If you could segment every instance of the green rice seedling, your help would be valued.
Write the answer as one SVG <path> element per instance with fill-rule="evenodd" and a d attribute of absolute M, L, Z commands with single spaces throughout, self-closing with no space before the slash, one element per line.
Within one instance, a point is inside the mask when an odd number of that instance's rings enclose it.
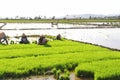
<path fill-rule="evenodd" d="M 12 40 L 11 39 L 10 44 L 14 44 L 14 41 Z"/>
<path fill-rule="evenodd" d="M 80 71 L 84 71 L 84 68 L 86 72 L 84 73 L 90 72 L 88 71 L 92 72 L 91 75 L 94 74 L 95 79 L 101 79 L 105 78 L 105 80 L 108 76 L 109 80 L 114 73 L 114 76 L 119 76 L 120 69 L 116 70 L 119 72 L 111 72 L 110 71 L 111 75 L 106 71 L 103 70 L 105 69 L 101 69 L 101 68 L 106 65 L 108 66 L 112 66 L 113 65 L 108 65 L 111 63 L 117 63 L 113 60 L 119 60 L 120 58 L 120 52 L 118 51 L 113 51 L 106 48 L 102 48 L 102 47 L 89 44 L 82 43 L 64 39 L 63 40 L 59 40 L 49 41 L 47 44 L 51 46 L 49 47 L 43 45 L 29 44 L 20 44 L 4 45 L 0 45 L 0 79 L 8 77 L 8 78 L 10 77 L 14 78 L 15 77 L 23 77 L 33 75 L 43 75 L 52 70 L 55 76 L 58 70 L 61 70 L 62 73 L 66 69 L 69 71 L 74 71 L 74 69 L 76 70 L 76 74 Z M 112 67 L 108 67 L 109 70 L 107 71 L 114 70 L 114 66 Z M 99 71 L 102 71 L 107 74 L 104 74 L 103 76 Z M 120 66 L 117 64 L 113 64 L 116 65 L 116 69 Z M 98 67 L 95 66 L 96 63 L 98 65 L 100 66 Z M 109 61 L 109 64 L 107 63 L 105 62 L 108 61 Z M 101 63 L 104 62 L 105 64 Z M 103 65 L 104 66 L 101 66 L 99 65 Z M 98 74 L 97 74 L 98 72 L 100 73 Z M 91 65 L 94 64 L 93 66 Z M 55 72 L 54 70 L 55 67 Z M 88 76 L 90 76 L 89 74 Z M 97 63 L 98 61 L 98 64 Z M 84 67 L 81 67 L 82 66 Z"/>
<path fill-rule="evenodd" d="M 63 74 L 60 78 L 59 80 L 70 80 L 69 76 L 65 74 Z"/>
<path fill-rule="evenodd" d="M 68 70 L 66 69 L 65 68 L 64 72 L 65 73 L 60 76 L 60 80 L 70 80 L 70 74 Z"/>
<path fill-rule="evenodd" d="M 61 71 L 60 68 L 58 71 L 57 69 L 56 75 L 56 79 L 59 80 Z"/>
<path fill-rule="evenodd" d="M 55 78 L 56 76 L 57 69 L 55 68 L 53 68 L 52 71 L 54 75 Z"/>
<path fill-rule="evenodd" d="M 37 41 L 32 41 L 33 44 L 37 44 Z"/>
<path fill-rule="evenodd" d="M 94 77 L 94 80 L 119 80 L 120 79 L 119 75 L 120 77 L 120 69 L 119 68 L 120 64 L 120 60 L 118 59 L 114 60 L 109 60 L 101 61 L 97 61 L 90 63 L 84 63 L 79 65 L 76 69 L 76 75 L 80 77 L 82 76 L 89 77 Z"/>

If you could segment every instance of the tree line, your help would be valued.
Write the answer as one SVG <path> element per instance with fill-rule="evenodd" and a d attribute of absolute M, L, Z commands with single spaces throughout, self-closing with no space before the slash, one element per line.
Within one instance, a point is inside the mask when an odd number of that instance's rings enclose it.
<path fill-rule="evenodd" d="M 41 16 L 29 17 L 25 17 L 17 16 L 13 18 L 11 17 L 12 18 L 8 17 L 2 18 L 0 16 L 0 19 L 9 20 L 13 19 L 14 20 L 36 20 L 49 19 L 53 20 L 58 19 L 64 19 L 62 20 L 71 19 L 86 19 L 93 20 L 106 19 L 113 19 L 120 20 L 120 15 L 116 15 L 118 16 L 109 16 L 101 17 L 93 16 L 95 17 L 91 16 L 87 17 L 89 18 L 81 17 L 76 17 L 70 18 L 64 17 L 58 18 L 55 16 L 50 17 L 48 18 L 45 16 Z"/>

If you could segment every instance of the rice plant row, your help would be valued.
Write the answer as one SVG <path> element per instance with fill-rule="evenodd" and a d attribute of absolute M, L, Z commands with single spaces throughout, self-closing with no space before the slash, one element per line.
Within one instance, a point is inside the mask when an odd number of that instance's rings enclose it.
<path fill-rule="evenodd" d="M 101 69 L 101 68 L 106 65 L 108 69 L 113 70 L 115 70 L 111 67 L 108 67 L 112 65 L 107 64 L 107 63 L 107 61 L 110 63 L 116 63 L 113 65 L 116 65 L 116 69 L 120 66 L 115 64 L 119 63 L 120 57 L 120 52 L 118 51 L 114 51 L 104 48 L 97 46 L 92 45 L 90 44 L 86 44 L 78 42 L 70 41 L 72 40 L 61 39 L 63 40 L 59 40 L 49 41 L 47 44 L 47 45 L 26 44 L 13 44 L 5 46 L 6 45 L 0 45 L 0 78 L 19 77 L 21 77 L 33 75 L 42 75 L 48 73 L 48 72 L 53 70 L 54 68 L 63 72 L 66 69 L 70 71 L 73 70 L 73 72 L 76 68 L 76 72 L 78 76 L 81 76 L 82 72 L 80 74 L 79 71 L 83 70 L 83 74 L 85 69 L 86 73 L 84 74 L 87 74 L 87 71 L 91 73 L 91 72 L 95 75 L 95 79 L 98 80 L 100 80 L 104 78 L 109 77 L 111 78 L 111 75 L 119 75 L 120 70 L 118 68 L 118 72 L 116 74 L 112 71 L 111 70 L 111 74 L 108 74 L 107 70 L 104 70 L 107 68 Z M 101 70 L 107 74 L 103 74 L 97 75 L 100 73 L 99 70 Z M 97 62 L 99 67 L 94 67 Z M 106 64 L 103 64 L 103 66 L 99 66 L 103 63 L 106 63 Z M 98 74 L 95 72 L 99 72 Z"/>

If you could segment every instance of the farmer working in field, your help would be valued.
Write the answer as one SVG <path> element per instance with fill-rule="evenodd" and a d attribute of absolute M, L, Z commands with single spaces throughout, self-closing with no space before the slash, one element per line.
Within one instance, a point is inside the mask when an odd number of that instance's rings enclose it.
<path fill-rule="evenodd" d="M 61 35 L 59 33 L 56 37 L 57 40 L 61 40 Z"/>
<path fill-rule="evenodd" d="M 4 32 L 0 32 L 0 44 L 3 44 L 1 43 L 5 41 L 6 43 L 7 44 L 8 44 L 7 37 L 5 33 Z"/>
<path fill-rule="evenodd" d="M 38 40 L 38 44 L 43 45 L 47 43 L 48 42 L 46 38 L 44 37 L 46 36 L 41 35 L 39 39 Z"/>
<path fill-rule="evenodd" d="M 28 44 L 29 42 L 26 35 L 23 33 L 21 39 L 20 43 L 24 44 Z"/>

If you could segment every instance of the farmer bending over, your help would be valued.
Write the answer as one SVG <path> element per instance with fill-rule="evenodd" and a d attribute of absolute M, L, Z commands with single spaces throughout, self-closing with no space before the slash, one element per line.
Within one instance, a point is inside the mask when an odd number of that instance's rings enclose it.
<path fill-rule="evenodd" d="M 39 45 L 43 45 L 47 43 L 48 42 L 46 38 L 44 37 L 46 36 L 41 35 L 39 39 L 38 38 L 38 43 Z"/>
<path fill-rule="evenodd" d="M 57 40 L 61 40 L 61 35 L 59 33 L 56 37 Z"/>
<path fill-rule="evenodd" d="M 26 35 L 23 33 L 21 39 L 20 43 L 24 44 L 28 44 L 29 42 Z"/>

